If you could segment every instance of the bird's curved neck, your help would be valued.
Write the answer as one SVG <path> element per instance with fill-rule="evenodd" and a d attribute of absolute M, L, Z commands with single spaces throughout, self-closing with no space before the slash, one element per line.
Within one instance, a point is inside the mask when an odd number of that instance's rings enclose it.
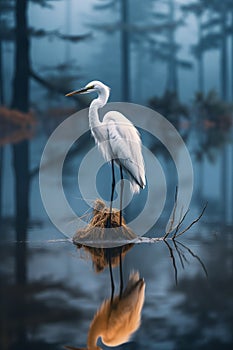
<path fill-rule="evenodd" d="M 103 331 L 106 327 L 106 318 L 102 312 L 102 308 L 100 308 L 100 309 L 94 317 L 94 318 L 90 326 L 89 332 L 88 333 L 87 346 L 88 350 L 99 349 L 97 346 L 97 342 L 98 338 L 102 335 Z"/>
<path fill-rule="evenodd" d="M 109 97 L 109 92 L 105 91 L 101 91 L 99 94 L 98 98 L 94 99 L 90 105 L 89 110 L 89 124 L 91 129 L 95 127 L 98 127 L 101 123 L 99 117 L 98 110 L 104 106 L 107 102 Z"/>

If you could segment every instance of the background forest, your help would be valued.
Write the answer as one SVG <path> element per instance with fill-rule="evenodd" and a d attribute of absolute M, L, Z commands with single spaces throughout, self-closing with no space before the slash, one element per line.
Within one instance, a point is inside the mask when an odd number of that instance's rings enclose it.
<path fill-rule="evenodd" d="M 47 257 L 47 248 L 41 247 L 32 254 L 26 241 L 62 237 L 50 222 L 41 202 L 38 179 L 40 159 L 45 145 L 50 135 L 61 122 L 76 111 L 88 107 L 91 97 L 86 95 L 67 99 L 64 95 L 68 92 L 81 87 L 91 80 L 100 80 L 112 88 L 110 102 L 121 101 L 145 105 L 162 114 L 177 128 L 187 145 L 193 162 L 195 182 L 191 210 L 191 218 L 208 202 L 201 233 L 205 238 L 207 234 L 226 234 L 229 240 L 215 252 L 219 260 L 232 243 L 233 207 L 233 134 L 232 130 L 233 108 L 233 0 L 87 0 L 0 0 L 0 225 L 2 242 L 16 241 L 24 242 L 14 250 L 12 245 L 8 250 L 1 246 L 5 267 L 1 269 L 7 285 L 1 291 L 1 296 L 10 295 L 0 318 L 2 349 L 38 349 L 42 344 L 45 349 L 57 349 L 64 340 L 48 340 L 48 335 L 41 324 L 58 325 L 60 315 L 65 320 L 68 334 L 75 334 L 68 328 L 73 319 L 81 323 L 81 318 L 75 317 L 70 306 L 57 308 L 57 312 L 48 312 L 47 306 L 53 304 L 52 296 L 44 303 L 42 298 L 25 311 L 25 305 L 33 301 L 36 293 L 62 289 L 68 301 L 75 291 L 65 283 L 41 278 L 39 271 L 39 253 Z M 147 145 L 160 161 L 164 169 L 168 186 L 168 197 L 164 211 L 166 216 L 173 198 L 176 179 L 172 174 L 175 170 L 163 146 L 142 132 L 143 144 Z M 71 148 L 64 170 L 64 183 L 68 195 L 74 192 L 77 160 L 94 144 L 89 133 Z M 175 348 L 186 349 L 190 333 L 193 337 L 193 349 L 230 349 L 232 344 L 228 335 L 219 339 L 215 348 L 213 338 L 207 336 L 207 347 L 198 347 L 198 328 L 193 332 L 185 334 L 187 343 L 183 345 L 177 341 Z M 74 197 L 72 204 L 79 216 L 84 214 L 88 208 Z M 130 209 L 125 211 L 126 221 L 140 206 L 140 199 L 136 198 Z M 221 321 L 227 335 L 233 318 L 226 313 Z M 31 344 L 29 334 L 33 327 L 39 332 Z M 14 290 L 13 279 L 16 286 L 27 286 L 24 297 L 18 289 Z M 51 264 L 51 274 L 56 273 L 56 261 L 47 259 Z M 227 298 L 222 297 L 226 304 L 219 303 L 219 308 L 228 310 Z M 165 338 L 174 335 L 168 326 Z M 40 307 L 48 317 L 40 318 Z M 109 189 L 102 189 L 103 194 L 108 198 Z M 184 286 L 188 296 L 189 291 L 184 279 Z M 16 294 L 21 298 L 19 307 Z M 231 272 L 226 268 L 227 278 Z M 57 296 L 59 304 L 63 297 Z M 60 266 L 61 275 L 65 268 Z M 22 317 L 27 321 L 20 324 Z M 33 267 L 30 271 L 30 260 Z"/>
<path fill-rule="evenodd" d="M 39 159 L 33 147 L 43 147 L 42 134 L 46 138 L 64 118 L 80 108 L 88 106 L 89 101 L 84 98 L 71 101 L 64 97 L 65 93 L 94 79 L 102 80 L 112 88 L 111 101 L 127 101 L 147 105 L 163 114 L 179 129 L 186 128 L 185 134 L 196 133 L 192 152 L 199 165 L 200 187 L 204 187 L 203 164 L 206 158 L 214 162 L 220 161 L 220 191 L 223 198 L 232 197 L 232 183 L 228 176 L 232 165 L 232 157 L 227 150 L 226 144 L 230 137 L 230 129 L 232 121 L 233 74 L 232 70 L 233 50 L 233 16 L 232 1 L 226 0 L 222 2 L 209 0 L 187 2 L 170 0 L 126 1 L 95 0 L 91 1 L 57 0 L 8 1 L 1 0 L 0 14 L 1 18 L 0 37 L 0 81 L 1 103 L 0 116 L 1 120 L 0 191 L 1 204 L 0 216 L 10 216 L 14 215 L 23 222 L 28 216 L 29 208 L 30 185 L 38 174 Z M 12 154 L 13 174 L 9 175 L 9 162 Z"/>

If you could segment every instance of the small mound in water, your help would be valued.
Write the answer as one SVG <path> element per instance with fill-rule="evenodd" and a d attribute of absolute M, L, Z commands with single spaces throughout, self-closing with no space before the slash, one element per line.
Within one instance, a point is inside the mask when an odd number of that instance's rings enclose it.
<path fill-rule="evenodd" d="M 86 227 L 81 229 L 76 232 L 73 238 L 73 242 L 78 245 L 83 245 L 95 247 L 104 247 L 106 248 L 111 247 L 118 246 L 130 243 L 129 241 L 136 239 L 137 237 L 126 225 L 124 218 L 122 216 L 122 226 L 119 226 L 120 218 L 120 214 L 119 210 L 115 209 L 112 210 L 111 219 L 111 228 L 106 228 L 110 213 L 108 208 L 107 208 L 102 200 L 98 199 L 94 202 L 93 216 L 90 222 Z"/>

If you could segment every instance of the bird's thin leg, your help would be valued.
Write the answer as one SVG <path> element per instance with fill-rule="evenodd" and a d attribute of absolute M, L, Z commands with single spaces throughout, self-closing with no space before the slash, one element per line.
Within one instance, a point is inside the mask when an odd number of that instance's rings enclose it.
<path fill-rule="evenodd" d="M 112 189 L 111 194 L 110 209 L 109 218 L 107 223 L 107 227 L 111 227 L 111 222 L 112 208 L 112 204 L 114 195 L 115 183 L 115 177 L 114 164 L 114 160 L 111 161 L 112 167 Z"/>
<path fill-rule="evenodd" d="M 123 289 L 123 277 L 122 262 L 122 252 L 121 252 L 119 257 L 119 261 L 120 275 L 120 288 L 119 297 L 121 300 Z"/>
<path fill-rule="evenodd" d="M 120 173 L 121 181 L 120 196 L 120 221 L 119 225 L 122 226 L 122 212 L 123 196 L 124 181 L 123 178 L 123 170 L 121 164 L 120 167 Z"/>
<path fill-rule="evenodd" d="M 107 255 L 109 270 L 110 274 L 111 286 L 111 303 L 112 303 L 114 295 L 115 288 L 113 276 L 112 270 L 112 266 L 111 253 L 109 248 L 107 251 Z"/>

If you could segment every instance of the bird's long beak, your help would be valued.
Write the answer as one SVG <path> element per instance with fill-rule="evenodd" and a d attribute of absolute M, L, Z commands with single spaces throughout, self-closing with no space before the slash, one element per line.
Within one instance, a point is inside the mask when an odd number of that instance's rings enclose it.
<path fill-rule="evenodd" d="M 83 88 L 82 88 L 78 90 L 76 90 L 66 94 L 65 96 L 68 97 L 78 94 L 82 94 L 90 92 L 90 89 L 91 91 L 92 87 L 85 87 Z"/>

